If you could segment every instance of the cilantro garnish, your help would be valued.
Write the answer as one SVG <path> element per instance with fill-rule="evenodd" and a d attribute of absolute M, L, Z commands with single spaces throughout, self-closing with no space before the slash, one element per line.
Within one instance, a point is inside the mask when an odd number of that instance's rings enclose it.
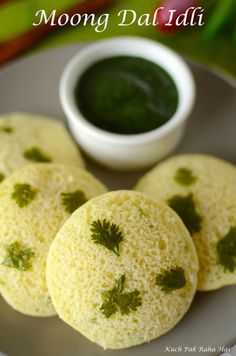
<path fill-rule="evenodd" d="M 0 183 L 5 179 L 5 175 L 4 174 L 0 172 Z"/>
<path fill-rule="evenodd" d="M 7 127 L 2 127 L 1 126 L 0 131 L 10 134 L 13 132 L 13 128 L 6 126 Z"/>
<path fill-rule="evenodd" d="M 224 266 L 225 270 L 232 272 L 236 269 L 236 225 L 229 230 L 229 231 L 224 238 L 221 239 L 217 244 L 217 250 L 219 263 L 223 266 Z"/>
<path fill-rule="evenodd" d="M 160 274 L 157 275 L 156 280 L 156 285 L 161 286 L 161 290 L 164 292 L 169 293 L 175 290 L 183 288 L 186 284 L 186 281 L 184 272 L 183 268 L 179 267 L 175 267 L 177 268 L 171 268 L 170 270 L 166 270 L 164 273 Z"/>
<path fill-rule="evenodd" d="M 97 221 L 93 221 L 91 225 L 92 236 L 92 240 L 95 244 L 99 244 L 114 252 L 118 257 L 119 255 L 119 244 L 122 242 L 123 238 L 122 233 L 119 229 L 119 227 L 115 224 L 111 223 L 105 219 L 102 222 L 98 219 Z"/>
<path fill-rule="evenodd" d="M 37 192 L 36 190 L 32 190 L 30 185 L 28 184 L 15 184 L 14 186 L 14 190 L 11 196 L 16 202 L 20 208 L 22 208 L 28 205 L 36 196 Z"/>
<path fill-rule="evenodd" d="M 31 258 L 34 256 L 34 252 L 29 248 L 24 248 L 20 243 L 16 241 L 8 246 L 6 249 L 7 253 L 2 263 L 5 266 L 17 269 L 21 271 L 26 271 L 30 269 L 31 267 Z"/>
<path fill-rule="evenodd" d="M 50 296 L 48 296 L 46 300 L 46 304 L 51 305 L 52 304 L 52 300 Z"/>
<path fill-rule="evenodd" d="M 202 219 L 200 215 L 197 213 L 195 205 L 193 198 L 193 194 L 190 194 L 187 196 L 176 195 L 169 199 L 168 202 L 169 206 L 178 214 L 183 221 L 192 236 L 195 233 L 200 231 L 201 227 L 201 223 Z"/>
<path fill-rule="evenodd" d="M 77 190 L 77 191 L 70 193 L 61 193 L 62 204 L 65 206 L 65 210 L 70 213 L 72 213 L 78 208 L 82 205 L 87 202 L 87 198 L 85 196 L 84 192 L 80 190 Z"/>
<path fill-rule="evenodd" d="M 49 156 L 42 152 L 39 148 L 35 147 L 31 147 L 31 148 L 25 150 L 23 154 L 24 158 L 25 158 L 30 161 L 35 162 L 41 162 L 48 163 L 52 161 L 52 160 Z"/>
<path fill-rule="evenodd" d="M 108 318 L 112 315 L 119 311 L 123 315 L 128 315 L 131 311 L 136 311 L 138 307 L 142 305 L 140 293 L 137 289 L 132 292 L 126 293 L 122 293 L 124 288 L 125 280 L 125 275 L 123 275 L 118 279 L 117 279 L 114 286 L 111 290 L 102 292 L 102 297 L 103 303 L 100 309 L 105 317 Z"/>
<path fill-rule="evenodd" d="M 177 170 L 174 178 L 179 184 L 187 186 L 187 185 L 191 185 L 195 183 L 197 179 L 197 177 L 193 175 L 193 172 L 186 168 L 182 167 Z"/>

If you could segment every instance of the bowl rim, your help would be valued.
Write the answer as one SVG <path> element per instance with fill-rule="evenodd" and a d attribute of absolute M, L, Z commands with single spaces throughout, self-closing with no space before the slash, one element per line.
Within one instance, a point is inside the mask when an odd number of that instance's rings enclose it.
<path fill-rule="evenodd" d="M 93 42 L 89 44 L 72 57 L 72 58 L 67 64 L 61 76 L 59 87 L 59 93 L 61 104 L 67 117 L 67 120 L 72 122 L 74 131 L 76 127 L 94 138 L 104 142 L 120 145 L 132 145 L 146 144 L 155 141 L 164 137 L 186 121 L 192 111 L 196 95 L 196 88 L 194 78 L 190 69 L 186 62 L 182 59 L 180 55 L 168 47 L 156 41 L 137 36 L 122 36 Z M 120 55 L 128 55 L 132 56 L 132 52 L 130 48 L 135 45 L 149 47 L 151 51 L 160 51 L 165 56 L 171 56 L 179 70 L 184 74 L 182 80 L 177 83 L 175 79 L 168 69 L 164 68 L 172 78 L 177 88 L 179 96 L 177 108 L 173 116 L 164 124 L 157 128 L 147 132 L 136 134 L 125 134 L 113 133 L 102 129 L 94 125 L 85 118 L 78 107 L 75 103 L 72 87 L 75 85 L 84 71 L 99 60 Z M 151 60 L 146 51 L 142 51 L 141 57 L 159 65 L 163 68 L 163 63 Z M 97 57 L 96 53 L 105 48 L 109 48 L 109 54 L 105 54 Z M 78 75 L 78 68 L 81 63 L 86 63 L 84 68 Z M 188 100 L 184 100 L 179 90 L 183 90 L 188 97 Z M 121 48 L 120 54 L 117 53 L 117 48 Z M 133 54 L 135 57 L 139 54 Z"/>

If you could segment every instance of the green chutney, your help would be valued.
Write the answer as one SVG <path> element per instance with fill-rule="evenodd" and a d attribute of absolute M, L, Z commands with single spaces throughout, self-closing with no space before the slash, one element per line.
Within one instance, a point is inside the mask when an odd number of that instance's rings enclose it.
<path fill-rule="evenodd" d="M 97 127 L 106 131 L 119 134 L 141 134 L 158 128 L 166 123 L 173 115 L 177 109 L 178 101 L 178 92 L 175 83 L 168 73 L 158 65 L 148 60 L 139 57 L 123 56 L 117 56 L 98 61 L 86 70 L 78 81 L 75 88 L 75 97 L 76 103 L 82 114 L 87 120 Z"/>

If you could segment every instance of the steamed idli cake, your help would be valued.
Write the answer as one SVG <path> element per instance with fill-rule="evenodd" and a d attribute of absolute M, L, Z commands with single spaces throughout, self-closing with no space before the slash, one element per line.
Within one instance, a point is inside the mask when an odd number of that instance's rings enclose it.
<path fill-rule="evenodd" d="M 83 160 L 76 145 L 71 138 L 63 124 L 55 120 L 36 115 L 21 113 L 11 113 L 0 116 L 0 180 L 3 180 L 7 176 L 26 165 L 29 164 L 41 162 L 50 162 L 83 167 L 84 165 Z"/>
<path fill-rule="evenodd" d="M 137 185 L 136 189 L 168 203 L 180 216 L 191 234 L 199 255 L 200 269 L 198 279 L 198 290 L 211 290 L 219 288 L 225 285 L 236 284 L 236 167 L 222 160 L 210 156 L 189 154 L 177 156 L 169 159 L 160 164 L 141 179 Z"/>
<path fill-rule="evenodd" d="M 51 297 L 60 318 L 91 340 L 105 348 L 120 349 L 143 343 L 154 339 L 167 332 L 177 324 L 186 312 L 192 301 L 196 288 L 197 280 L 198 262 L 195 247 L 187 230 L 179 217 L 168 206 L 151 199 L 143 194 L 132 191 L 118 191 L 105 194 L 86 203 L 73 214 L 58 233 L 50 248 L 47 263 L 47 281 Z"/>
<path fill-rule="evenodd" d="M 47 255 L 50 244 L 58 231 L 70 214 L 89 199 L 105 192 L 105 187 L 91 175 L 84 170 L 74 167 L 51 164 L 39 164 L 27 166 L 4 180 L 0 187 L 0 290 L 5 300 L 15 309 L 26 314 L 38 316 L 48 316 L 56 314 L 47 289 L 45 273 Z"/>

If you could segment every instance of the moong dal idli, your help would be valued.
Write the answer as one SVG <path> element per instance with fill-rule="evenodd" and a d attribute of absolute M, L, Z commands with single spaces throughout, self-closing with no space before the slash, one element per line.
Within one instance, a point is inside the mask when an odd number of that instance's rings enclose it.
<path fill-rule="evenodd" d="M 56 313 L 47 289 L 45 276 L 46 262 L 49 246 L 59 229 L 74 210 L 91 198 L 106 192 L 105 187 L 87 172 L 79 168 L 52 164 L 39 164 L 27 166 L 4 180 L 0 187 L 0 290 L 5 300 L 15 309 L 26 314 L 38 316 L 49 316 Z"/>
<path fill-rule="evenodd" d="M 88 202 L 78 209 L 67 221 L 58 233 L 50 248 L 47 263 L 47 282 L 51 297 L 60 318 L 92 341 L 106 348 L 118 349 L 140 344 L 152 340 L 167 332 L 177 324 L 189 308 L 196 290 L 198 265 L 198 261 L 194 245 L 188 232 L 178 215 L 166 205 L 158 202 L 141 193 L 130 191 L 118 191 L 105 194 Z"/>
<path fill-rule="evenodd" d="M 219 159 L 204 155 L 190 154 L 188 155 L 182 155 L 170 158 L 157 166 L 141 179 L 137 185 L 136 190 L 147 193 L 153 197 L 168 203 L 170 207 L 176 211 L 182 219 L 191 234 L 196 247 L 199 259 L 200 267 L 198 278 L 198 289 L 203 291 L 216 289 L 226 285 L 236 284 L 236 168 L 231 164 Z"/>
<path fill-rule="evenodd" d="M 78 148 L 71 138 L 63 124 L 61 122 L 41 116 L 37 115 L 22 113 L 11 113 L 0 116 L 0 181 L 14 172 L 28 164 L 37 163 L 58 163 L 68 165 L 73 165 L 83 167 L 84 164 Z"/>

